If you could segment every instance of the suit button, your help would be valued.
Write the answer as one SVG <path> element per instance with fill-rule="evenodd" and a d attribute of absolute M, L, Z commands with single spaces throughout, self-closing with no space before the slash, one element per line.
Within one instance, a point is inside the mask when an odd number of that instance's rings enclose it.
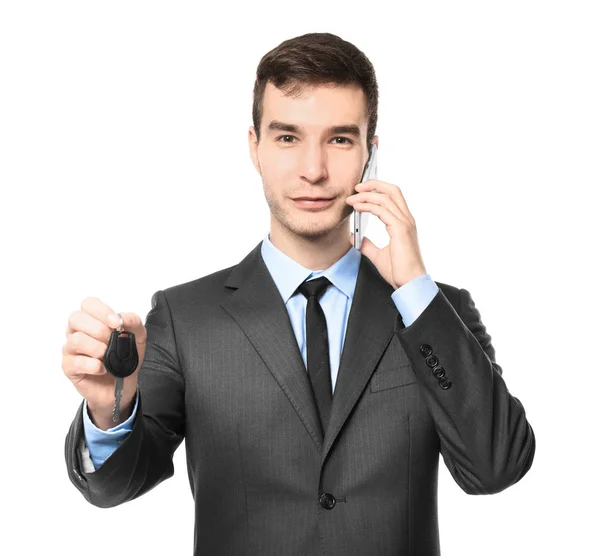
<path fill-rule="evenodd" d="M 426 358 L 426 363 L 428 366 L 432 368 L 438 365 L 439 361 L 437 357 L 435 355 L 431 355 Z"/>
<path fill-rule="evenodd" d="M 320 505 L 325 509 L 330 510 L 334 507 L 336 503 L 336 499 L 335 498 L 332 494 L 328 493 L 324 493 L 320 495 L 319 500 Z"/>
<path fill-rule="evenodd" d="M 443 367 L 439 366 L 433 369 L 433 371 L 432 371 L 434 376 L 439 379 L 443 378 L 445 375 L 445 370 Z"/>
<path fill-rule="evenodd" d="M 439 380 L 439 384 L 442 389 L 445 390 L 449 389 L 452 385 L 452 382 L 450 381 L 446 378 L 442 378 Z"/>
<path fill-rule="evenodd" d="M 420 346 L 420 353 L 425 357 L 426 357 L 432 353 L 433 351 L 432 347 L 428 344 L 424 344 Z"/>

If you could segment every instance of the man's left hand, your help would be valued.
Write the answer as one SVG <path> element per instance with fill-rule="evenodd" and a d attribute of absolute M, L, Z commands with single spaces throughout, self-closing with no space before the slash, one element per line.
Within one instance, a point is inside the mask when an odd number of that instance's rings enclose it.
<path fill-rule="evenodd" d="M 390 238 L 389 244 L 381 249 L 376 246 L 365 236 L 363 240 L 360 252 L 369 258 L 383 277 L 395 290 L 417 277 L 427 273 L 420 252 L 415 221 L 398 186 L 379 180 L 367 180 L 354 187 L 359 192 L 350 196 L 346 200 L 355 210 L 374 214 L 385 224 Z M 353 246 L 353 236 L 351 232 L 349 240 Z"/>

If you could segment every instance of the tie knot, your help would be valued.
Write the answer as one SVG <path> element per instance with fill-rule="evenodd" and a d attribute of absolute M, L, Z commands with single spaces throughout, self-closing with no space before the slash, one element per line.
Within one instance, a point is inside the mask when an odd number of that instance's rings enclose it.
<path fill-rule="evenodd" d="M 312 280 L 306 280 L 298 286 L 297 290 L 304 295 L 307 299 L 311 297 L 316 296 L 318 300 L 326 290 L 331 284 L 328 278 L 324 277 L 320 277 Z"/>

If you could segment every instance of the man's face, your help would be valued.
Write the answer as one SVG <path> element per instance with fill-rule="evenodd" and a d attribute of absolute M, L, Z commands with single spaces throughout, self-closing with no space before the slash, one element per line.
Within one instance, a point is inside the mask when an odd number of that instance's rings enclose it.
<path fill-rule="evenodd" d="M 321 237 L 340 227 L 352 213 L 353 208 L 345 202 L 345 198 L 357 192 L 354 188 L 361 178 L 368 156 L 366 137 L 368 122 L 366 112 L 366 100 L 361 87 L 349 86 L 340 87 L 320 86 L 308 88 L 300 98 L 288 97 L 271 83 L 267 83 L 264 96 L 260 143 L 256 143 L 255 127 L 250 127 L 249 138 L 252 160 L 263 181 L 263 188 L 272 217 L 272 225 L 281 225 L 298 236 L 307 237 Z M 333 198 L 332 202 L 323 207 L 303 205 L 295 201 L 297 197 Z M 349 130 L 331 130 L 332 126 L 351 126 L 356 128 L 358 135 Z M 290 124 L 298 129 L 287 128 Z"/>

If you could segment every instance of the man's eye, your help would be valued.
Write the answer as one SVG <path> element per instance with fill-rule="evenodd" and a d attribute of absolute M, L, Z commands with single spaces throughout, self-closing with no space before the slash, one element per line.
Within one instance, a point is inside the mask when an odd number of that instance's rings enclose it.
<path fill-rule="evenodd" d="M 341 137 L 336 137 L 333 139 L 342 139 L 348 143 L 337 143 L 340 144 L 352 144 L 353 142 L 349 138 L 343 137 L 339 136 Z M 277 138 L 277 141 L 279 141 L 284 138 L 294 138 L 295 140 L 295 136 L 289 135 L 282 135 Z M 291 141 L 284 141 L 282 142 L 287 142 L 289 143 Z"/>

